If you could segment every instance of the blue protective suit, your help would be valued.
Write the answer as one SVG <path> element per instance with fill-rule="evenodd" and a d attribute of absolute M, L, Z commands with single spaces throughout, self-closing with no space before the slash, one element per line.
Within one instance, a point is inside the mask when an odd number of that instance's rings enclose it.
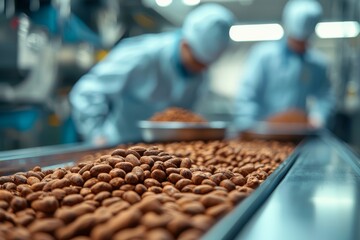
<path fill-rule="evenodd" d="M 239 90 L 236 97 L 235 107 L 237 116 L 235 120 L 236 124 L 240 130 L 246 129 L 256 122 L 264 120 L 270 116 L 287 110 L 296 108 L 308 113 L 309 118 L 313 117 L 319 119 L 325 124 L 328 120 L 333 106 L 334 101 L 329 81 L 327 75 L 327 64 L 324 57 L 320 53 L 313 49 L 307 49 L 306 53 L 300 54 L 296 53 L 289 49 L 285 40 L 275 42 L 262 43 L 256 46 L 251 52 L 240 83 Z M 312 103 L 309 103 L 309 97 L 313 97 Z"/>
<path fill-rule="evenodd" d="M 146 35 L 124 40 L 112 50 L 108 56 L 77 82 L 70 94 L 70 100 L 73 107 L 73 116 L 79 132 L 85 139 L 90 141 L 99 136 L 105 137 L 109 142 L 141 141 L 141 133 L 137 126 L 138 120 L 147 120 L 156 112 L 161 111 L 170 106 L 176 106 L 191 109 L 205 77 L 206 73 L 194 74 L 188 73 L 180 63 L 180 34 L 176 32 Z"/>

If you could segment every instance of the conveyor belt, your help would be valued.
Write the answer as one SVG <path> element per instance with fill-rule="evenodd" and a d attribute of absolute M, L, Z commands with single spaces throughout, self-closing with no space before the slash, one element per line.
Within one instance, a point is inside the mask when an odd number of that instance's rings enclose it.
<path fill-rule="evenodd" d="M 358 159 L 346 145 L 340 142 L 328 133 L 324 133 L 316 137 L 307 139 L 296 156 L 292 155 L 294 162 L 289 171 L 281 181 L 277 181 L 284 169 L 278 169 L 277 176 L 271 176 L 272 182 L 267 183 L 273 186 L 264 187 L 264 184 L 259 187 L 256 192 L 246 199 L 230 214 L 224 218 L 205 235 L 203 239 L 274 239 L 279 240 L 286 239 L 325 239 L 329 240 L 336 239 L 360 239 L 360 171 Z M 266 195 L 269 189 L 274 190 Z"/>
<path fill-rule="evenodd" d="M 357 157 L 346 144 L 341 142 L 327 132 L 317 136 L 308 138 L 299 145 L 291 156 L 277 168 L 275 172 L 235 209 L 207 232 L 203 239 L 278 239 L 360 239 L 360 186 L 360 164 Z M 47 147 L 29 151 L 25 149 L 15 152 L 6 152 L 0 153 L 0 175 L 10 174 L 16 171 L 28 171 L 30 165 L 48 166 L 68 163 L 87 153 L 96 152 L 102 149 L 84 145 L 75 146 Z"/>
<path fill-rule="evenodd" d="M 44 168 L 52 168 L 61 167 L 72 164 L 82 156 L 100 151 L 100 150 L 107 149 L 114 147 L 113 145 L 109 145 L 100 147 L 95 146 L 86 144 L 78 143 L 79 144 L 60 145 L 40 147 L 25 149 L 6 151 L 0 152 L 0 176 L 13 174 L 17 172 L 26 171 L 30 169 L 35 166 L 40 166 Z"/>

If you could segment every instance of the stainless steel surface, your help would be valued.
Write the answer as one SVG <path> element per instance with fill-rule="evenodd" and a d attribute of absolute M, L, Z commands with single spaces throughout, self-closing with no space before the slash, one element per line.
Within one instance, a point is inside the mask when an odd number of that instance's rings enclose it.
<path fill-rule="evenodd" d="M 174 141 L 204 140 L 211 140 L 224 139 L 225 137 L 228 125 L 226 122 L 216 121 L 218 122 L 198 123 L 172 122 L 165 122 L 143 121 L 139 121 L 139 127 L 141 130 L 144 141 L 151 142 Z"/>
<path fill-rule="evenodd" d="M 259 122 L 255 125 L 256 126 L 250 130 L 254 132 L 254 133 L 263 134 L 272 134 L 287 135 L 291 134 L 296 135 L 314 135 L 317 131 L 318 130 L 308 125 L 296 123 L 273 123 L 263 122 Z"/>
<path fill-rule="evenodd" d="M 284 140 L 300 140 L 308 136 L 313 136 L 317 134 L 320 130 L 309 126 L 304 124 L 290 123 L 285 124 L 283 123 L 278 123 L 258 122 L 251 128 L 243 133 L 245 138 L 256 139 L 261 139 Z"/>
<path fill-rule="evenodd" d="M 305 147 L 288 173 L 264 204 L 248 222 L 235 239 L 274 239 L 278 240 L 285 239 L 328 239 L 360 239 L 360 173 L 358 159 L 345 147 L 341 145 L 338 141 L 317 138 L 307 141 Z"/>
<path fill-rule="evenodd" d="M 105 146 L 94 146 L 86 144 L 70 144 L 68 145 L 61 145 L 41 147 L 32 148 L 15 150 L 8 151 L 4 151 L 0 152 L 0 176 L 8 175 L 13 174 L 17 172 L 27 171 L 31 169 L 35 166 L 40 166 L 47 169 L 52 168 L 62 167 L 72 165 L 83 156 L 97 152 L 104 149 L 109 149 L 116 146 L 109 145 Z"/>

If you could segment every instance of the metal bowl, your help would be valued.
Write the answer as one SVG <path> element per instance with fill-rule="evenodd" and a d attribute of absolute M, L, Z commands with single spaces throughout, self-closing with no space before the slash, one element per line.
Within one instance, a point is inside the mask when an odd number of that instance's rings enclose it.
<path fill-rule="evenodd" d="M 251 139 L 263 139 L 280 140 L 289 141 L 296 140 L 300 140 L 307 136 L 316 135 L 320 129 L 317 129 L 305 124 L 293 123 L 275 123 L 261 122 L 261 121 L 256 123 L 253 127 L 242 133 L 242 135 L 246 140 L 246 138 Z"/>
<path fill-rule="evenodd" d="M 172 122 L 139 121 L 138 125 L 141 130 L 143 139 L 143 140 L 147 142 L 156 142 L 179 141 L 204 140 L 212 140 L 225 139 L 226 131 L 228 124 L 227 122 L 218 121 L 203 123 Z"/>

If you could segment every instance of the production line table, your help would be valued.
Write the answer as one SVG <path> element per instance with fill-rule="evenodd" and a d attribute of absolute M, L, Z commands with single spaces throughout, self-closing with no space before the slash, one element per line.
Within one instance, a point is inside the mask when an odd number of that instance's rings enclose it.
<path fill-rule="evenodd" d="M 215 225 L 203 236 L 203 240 L 257 239 L 297 240 L 310 239 L 345 240 L 360 239 L 360 165 L 358 156 L 345 144 L 328 132 L 322 132 L 315 136 L 308 137 L 301 142 L 287 160 L 280 165 L 267 180 L 262 183 L 253 193 Z M 78 145 L 58 146 L 19 150 L 15 151 L 0 152 L 0 176 L 20 171 L 26 171 L 36 165 L 44 167 L 71 164 L 81 156 L 114 146 L 95 147 L 87 145 L 79 144 Z"/>
<path fill-rule="evenodd" d="M 360 168 L 359 159 L 346 144 L 342 143 L 328 132 L 324 132 L 317 136 L 306 139 L 298 146 L 293 154 L 252 194 L 219 222 L 203 237 L 204 240 L 217 239 L 256 240 L 260 239 L 275 240 L 313 240 L 323 239 L 330 240 L 351 240 L 360 239 Z"/>

